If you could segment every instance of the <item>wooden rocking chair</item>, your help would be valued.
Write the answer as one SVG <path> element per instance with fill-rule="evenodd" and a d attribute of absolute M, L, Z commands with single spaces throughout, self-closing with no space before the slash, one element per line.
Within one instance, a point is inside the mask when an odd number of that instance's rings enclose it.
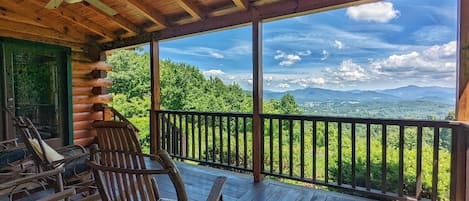
<path fill-rule="evenodd" d="M 89 187 L 94 183 L 93 179 L 91 178 L 92 174 L 86 161 L 89 157 L 89 153 L 82 146 L 76 145 L 68 145 L 55 150 L 43 141 L 38 131 L 34 126 L 30 119 L 21 117 L 16 117 L 16 125 L 22 133 L 23 142 L 30 153 L 35 164 L 39 172 L 47 171 L 62 167 L 65 169 L 63 173 L 63 182 L 66 187 L 75 187 L 78 193 L 90 191 Z"/>
<path fill-rule="evenodd" d="M 178 201 L 184 201 L 188 200 L 187 194 L 185 188 L 181 175 L 175 164 L 166 151 L 160 150 L 157 155 L 151 155 L 142 153 L 134 127 L 127 122 L 107 121 L 97 121 L 93 125 L 97 130 L 98 145 L 100 150 L 92 150 L 92 160 L 88 163 L 94 172 L 96 181 L 103 201 L 112 200 L 119 200 L 123 201 L 132 200 L 146 200 L 151 201 L 161 199 L 158 191 L 157 184 L 153 177 L 155 174 L 167 174 L 169 177 L 176 191 Z M 226 177 L 217 177 L 214 183 L 207 199 L 209 201 L 215 201 L 222 200 L 222 191 L 223 187 L 226 182 Z M 162 166 L 162 169 L 146 169 L 145 156 L 155 160 Z"/>

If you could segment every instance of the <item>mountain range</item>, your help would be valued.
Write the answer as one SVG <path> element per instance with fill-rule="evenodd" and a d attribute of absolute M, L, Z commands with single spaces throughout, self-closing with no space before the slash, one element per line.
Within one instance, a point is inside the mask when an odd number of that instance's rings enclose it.
<path fill-rule="evenodd" d="M 412 101 L 427 101 L 444 103 L 454 105 L 456 96 L 456 88 L 436 87 L 437 86 L 423 87 L 412 85 L 406 86 L 392 89 L 378 90 L 351 90 L 345 91 L 316 88 L 310 88 L 300 89 L 282 92 L 264 91 L 264 100 L 273 99 L 279 99 L 284 95 L 288 93 L 295 97 L 296 102 L 299 104 L 303 104 L 313 102 L 345 102 L 343 101 L 352 102 L 389 102 Z"/>

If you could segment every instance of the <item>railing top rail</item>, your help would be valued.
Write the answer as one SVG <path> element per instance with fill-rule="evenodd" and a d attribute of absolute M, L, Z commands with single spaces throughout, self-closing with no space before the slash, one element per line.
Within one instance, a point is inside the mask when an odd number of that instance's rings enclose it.
<path fill-rule="evenodd" d="M 161 113 L 170 113 L 177 114 L 196 115 L 201 115 L 220 116 L 225 116 L 242 117 L 252 117 L 253 115 L 248 113 L 244 113 L 228 112 L 209 112 L 191 111 L 186 111 L 168 110 L 153 110 L 154 112 Z"/>
<path fill-rule="evenodd" d="M 261 114 L 261 118 L 266 118 L 288 120 L 320 121 L 337 122 L 347 123 L 368 124 L 376 124 L 410 126 L 437 127 L 441 127 L 445 128 L 459 126 L 464 125 L 469 128 L 469 124 L 464 122 L 444 120 L 427 120 L 405 119 L 396 119 L 374 118 L 343 117 L 324 116 L 306 115 L 299 115 L 277 114 Z M 183 114 L 186 115 L 198 115 L 221 116 L 244 117 L 252 117 L 253 115 L 249 113 L 222 112 L 211 112 L 189 111 L 165 110 L 154 110 L 154 112 L 161 113 Z"/>
<path fill-rule="evenodd" d="M 336 122 L 349 123 L 372 124 L 399 125 L 410 126 L 420 126 L 443 127 L 452 127 L 457 126 L 462 123 L 457 121 L 439 120 L 426 120 L 404 119 L 392 119 L 370 118 L 346 117 L 319 116 L 309 115 L 296 115 L 274 114 L 261 114 L 261 118 L 283 119 L 288 120 L 300 120 L 321 121 Z"/>

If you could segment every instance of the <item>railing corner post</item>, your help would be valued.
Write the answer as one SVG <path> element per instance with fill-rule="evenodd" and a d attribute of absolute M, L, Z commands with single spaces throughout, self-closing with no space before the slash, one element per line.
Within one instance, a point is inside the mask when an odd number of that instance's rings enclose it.
<path fill-rule="evenodd" d="M 150 110 L 150 150 L 151 154 L 157 154 L 158 150 L 159 150 L 161 149 L 161 145 L 160 141 L 161 135 L 160 130 L 161 132 L 160 126 L 159 115 L 157 110 Z"/>
<path fill-rule="evenodd" d="M 467 182 L 469 181 L 468 174 L 468 166 L 469 168 L 468 151 L 469 144 L 468 141 L 467 132 L 469 132 L 469 129 L 463 125 L 459 125 L 453 128 L 452 139 L 451 162 L 451 169 L 450 200 L 469 200 L 468 193 L 468 187 Z"/>
<path fill-rule="evenodd" d="M 254 114 L 253 117 L 253 171 L 254 181 L 255 183 L 260 182 L 263 180 L 262 170 L 262 166 L 261 161 L 262 163 L 261 157 L 263 157 L 261 151 L 261 146 L 263 146 L 262 141 L 263 132 L 261 128 L 261 122 L 262 120 L 260 115 L 258 114 Z"/>

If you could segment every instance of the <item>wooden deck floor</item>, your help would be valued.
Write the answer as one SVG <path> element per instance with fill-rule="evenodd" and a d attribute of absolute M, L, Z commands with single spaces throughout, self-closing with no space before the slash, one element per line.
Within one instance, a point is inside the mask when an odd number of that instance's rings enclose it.
<path fill-rule="evenodd" d="M 228 178 L 227 182 L 223 191 L 224 201 L 232 201 L 236 200 L 245 201 L 306 201 L 310 201 L 314 200 L 321 201 L 363 201 L 369 199 L 333 192 L 293 185 L 267 179 L 260 183 L 253 183 L 252 176 L 208 167 L 192 165 L 184 163 L 176 163 L 183 177 L 190 200 L 200 201 L 205 200 L 216 177 L 217 176 L 224 176 Z M 167 176 L 157 176 L 158 186 L 163 197 L 175 199 L 175 192 Z M 155 163 L 151 164 L 155 167 Z"/>

